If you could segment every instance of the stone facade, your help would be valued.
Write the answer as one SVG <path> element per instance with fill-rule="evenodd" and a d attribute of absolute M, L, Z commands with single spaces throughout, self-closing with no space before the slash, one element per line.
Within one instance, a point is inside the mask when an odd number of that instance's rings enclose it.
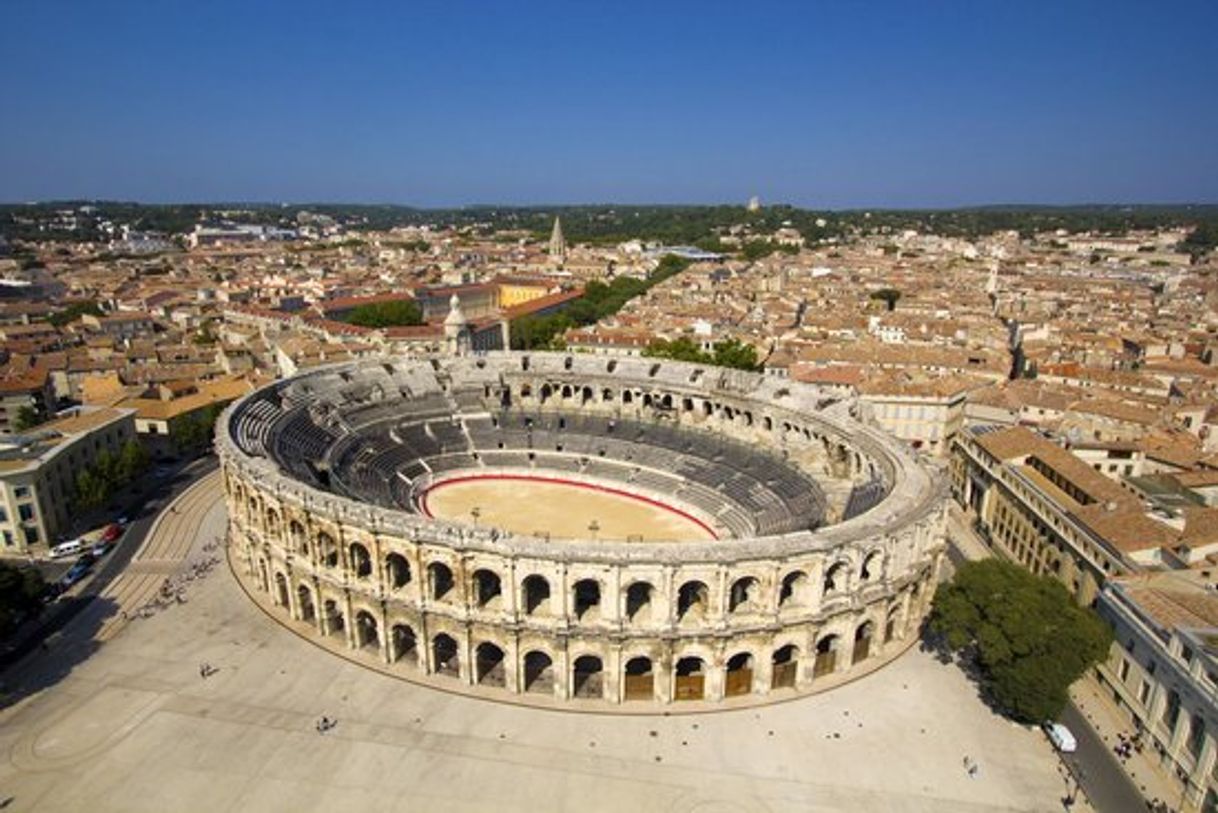
<path fill-rule="evenodd" d="M 672 424 L 687 421 L 767 448 L 821 480 L 882 478 L 887 493 L 877 506 L 845 521 L 783 535 L 726 538 L 711 542 L 633 543 L 602 540 L 549 540 L 463 526 L 349 499 L 287 475 L 274 459 L 242 440 L 242 408 L 260 398 L 257 392 L 227 410 L 217 425 L 233 548 L 248 579 L 287 615 L 395 670 L 447 676 L 462 684 L 501 687 L 506 697 L 593 698 L 610 703 L 657 703 L 813 691 L 831 675 L 890 657 L 915 635 L 929 606 L 944 548 L 944 488 L 897 443 L 850 418 L 856 404 L 829 399 L 815 388 L 693 365 L 649 360 L 506 353 L 468 359 L 366 361 L 318 370 L 270 387 L 288 395 L 304 388 L 315 400 L 331 378 L 347 383 L 390 374 L 434 374 L 446 395 L 481 390 L 488 403 L 512 404 L 512 409 L 590 411 L 642 419 L 658 408 Z"/>

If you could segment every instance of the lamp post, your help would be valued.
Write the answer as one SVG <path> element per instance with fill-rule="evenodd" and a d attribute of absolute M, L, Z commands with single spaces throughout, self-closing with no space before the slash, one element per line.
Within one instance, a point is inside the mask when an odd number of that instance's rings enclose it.
<path fill-rule="evenodd" d="M 470 514 L 473 520 L 474 527 L 477 527 L 481 514 L 480 506 L 475 506 L 470 510 Z"/>
<path fill-rule="evenodd" d="M 600 526 L 597 520 L 593 519 L 588 525 L 588 529 L 592 536 L 592 539 L 595 540 L 597 532 L 600 530 Z"/>

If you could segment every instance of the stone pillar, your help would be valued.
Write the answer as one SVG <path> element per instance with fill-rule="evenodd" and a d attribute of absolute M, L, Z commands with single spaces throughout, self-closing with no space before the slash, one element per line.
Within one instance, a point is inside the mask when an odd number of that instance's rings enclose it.
<path fill-rule="evenodd" d="M 355 622 L 350 594 L 348 590 L 344 589 L 343 593 L 344 621 L 344 635 L 348 649 L 353 649 L 357 648 L 358 644 L 355 633 Z"/>

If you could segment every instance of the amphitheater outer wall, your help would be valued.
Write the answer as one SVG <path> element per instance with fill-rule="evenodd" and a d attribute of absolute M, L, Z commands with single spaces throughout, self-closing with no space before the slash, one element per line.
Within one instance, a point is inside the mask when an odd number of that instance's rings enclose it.
<path fill-rule="evenodd" d="M 886 480 L 887 496 L 869 511 L 843 522 L 785 535 L 687 543 L 630 543 L 601 540 L 539 540 L 455 525 L 351 500 L 288 477 L 271 459 L 245 453 L 232 438 L 229 425 L 240 401 L 222 415 L 217 432 L 234 558 L 246 578 L 279 612 L 392 672 L 451 679 L 453 687 L 496 687 L 506 699 L 540 696 L 556 701 L 583 698 L 631 706 L 732 698 L 732 705 L 809 692 L 902 652 L 927 613 L 943 556 L 944 499 L 941 483 L 894 440 L 853 420 L 847 401 L 829 405 L 812 389 L 732 372 L 694 389 L 689 383 L 714 371 L 666 361 L 659 377 L 655 365 L 622 359 L 608 375 L 604 359 L 533 354 L 530 369 L 522 370 L 514 353 L 480 359 L 441 360 L 456 377 L 464 370 L 514 389 L 521 409 L 546 386 L 553 393 L 591 389 L 614 397 L 551 406 L 626 415 L 622 393 L 635 387 L 639 414 L 651 403 L 688 401 L 701 426 L 840 470 L 849 478 L 869 470 Z"/>

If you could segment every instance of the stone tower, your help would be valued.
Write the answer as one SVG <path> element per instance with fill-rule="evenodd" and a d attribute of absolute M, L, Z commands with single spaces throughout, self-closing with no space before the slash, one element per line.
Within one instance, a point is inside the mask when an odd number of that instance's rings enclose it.
<path fill-rule="evenodd" d="M 556 215 L 549 243 L 549 254 L 552 261 L 561 264 L 565 261 L 566 253 L 566 245 L 561 226 L 560 218 Z"/>
<path fill-rule="evenodd" d="M 454 293 L 450 299 L 450 310 L 444 322 L 445 344 L 446 352 L 450 355 L 468 355 L 471 349 L 471 333 L 468 321 L 460 307 L 459 297 Z"/>

